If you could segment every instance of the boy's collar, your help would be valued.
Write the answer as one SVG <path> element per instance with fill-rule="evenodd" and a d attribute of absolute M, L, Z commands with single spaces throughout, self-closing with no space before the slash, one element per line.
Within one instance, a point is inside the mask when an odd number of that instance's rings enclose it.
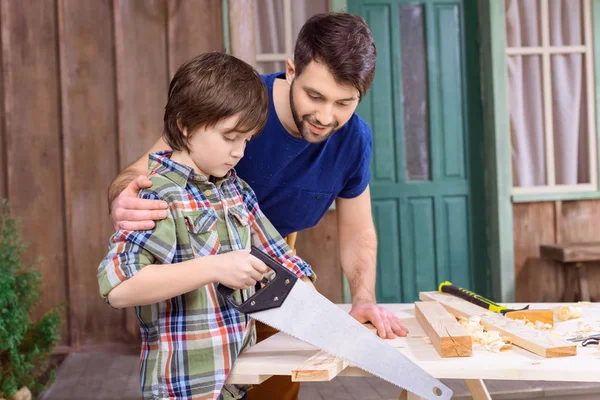
<path fill-rule="evenodd" d="M 208 183 L 210 178 L 205 175 L 197 172 L 191 167 L 176 162 L 171 160 L 172 150 L 164 150 L 149 154 L 149 162 L 148 166 L 150 171 L 158 173 L 167 177 L 184 188 L 189 180 L 195 183 Z M 223 177 L 217 179 L 215 183 L 216 185 L 230 178 L 236 178 L 237 176 L 234 170 L 232 169 Z"/>

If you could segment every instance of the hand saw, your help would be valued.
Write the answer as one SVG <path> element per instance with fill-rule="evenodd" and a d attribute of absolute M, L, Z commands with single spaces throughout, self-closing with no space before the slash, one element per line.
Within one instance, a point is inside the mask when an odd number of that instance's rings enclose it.
<path fill-rule="evenodd" d="M 234 289 L 218 284 L 218 290 L 233 307 L 274 328 L 317 347 L 334 356 L 345 360 L 351 364 L 367 372 L 426 399 L 435 400 L 446 400 L 452 397 L 453 391 L 430 375 L 341 309 L 298 278 L 295 274 L 260 250 L 252 245 L 251 254 L 261 260 L 274 271 L 275 275 L 267 284 L 244 302 L 238 303 L 233 296 Z"/>

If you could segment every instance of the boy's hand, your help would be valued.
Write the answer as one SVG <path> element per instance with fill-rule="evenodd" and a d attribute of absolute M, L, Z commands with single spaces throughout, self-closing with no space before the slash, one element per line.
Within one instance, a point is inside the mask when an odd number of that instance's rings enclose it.
<path fill-rule="evenodd" d="M 260 260 L 250 254 L 250 250 L 238 250 L 219 255 L 219 260 L 217 263 L 217 277 L 216 281 L 233 289 L 246 289 L 255 285 L 257 281 L 261 281 L 264 275 L 270 269 Z"/>
<path fill-rule="evenodd" d="M 121 229 L 134 231 L 135 230 L 146 230 L 154 227 L 154 220 L 158 220 L 166 218 L 167 214 L 166 210 L 168 206 L 166 202 L 158 200 L 152 200 L 136 198 L 140 189 L 151 187 L 152 183 L 146 176 L 140 175 L 125 188 L 114 201 L 111 208 L 111 217 L 115 230 Z"/>

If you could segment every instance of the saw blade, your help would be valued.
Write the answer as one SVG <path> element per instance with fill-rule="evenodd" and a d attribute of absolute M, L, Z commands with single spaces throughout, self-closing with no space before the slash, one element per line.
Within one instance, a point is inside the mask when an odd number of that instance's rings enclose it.
<path fill-rule="evenodd" d="M 453 391 L 444 385 L 356 320 L 304 282 L 297 280 L 281 307 L 251 313 L 250 316 L 276 329 L 319 348 L 336 357 L 340 358 L 365 371 L 424 398 L 434 400 L 446 400 L 452 398 Z"/>

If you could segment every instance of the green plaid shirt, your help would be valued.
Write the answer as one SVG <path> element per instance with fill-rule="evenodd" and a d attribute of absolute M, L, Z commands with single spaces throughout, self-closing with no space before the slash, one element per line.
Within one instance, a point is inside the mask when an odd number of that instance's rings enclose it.
<path fill-rule="evenodd" d="M 212 182 L 205 176 L 195 173 L 193 169 L 170 160 L 171 152 L 157 152 L 150 155 L 150 176 L 153 186 L 140 192 L 139 196 L 146 199 L 160 199 L 169 203 L 168 218 L 157 222 L 154 229 L 145 231 L 118 231 L 110 238 L 108 254 L 98 267 L 98 278 L 101 294 L 104 299 L 113 288 L 139 271 L 146 265 L 179 263 L 194 258 L 248 248 L 252 244 L 274 257 L 300 277 L 307 276 L 314 277 L 311 267 L 296 256 L 260 210 L 254 193 L 249 186 L 232 171 L 225 177 Z M 142 339 L 141 358 L 141 388 L 145 399 L 239 399 L 250 386 L 224 385 L 234 362 L 241 350 L 255 341 L 255 329 L 248 317 L 229 305 L 216 290 L 217 283 L 212 283 L 185 294 L 151 305 L 135 307 L 140 325 Z M 251 289 L 237 294 L 245 299 L 253 293 Z"/>

